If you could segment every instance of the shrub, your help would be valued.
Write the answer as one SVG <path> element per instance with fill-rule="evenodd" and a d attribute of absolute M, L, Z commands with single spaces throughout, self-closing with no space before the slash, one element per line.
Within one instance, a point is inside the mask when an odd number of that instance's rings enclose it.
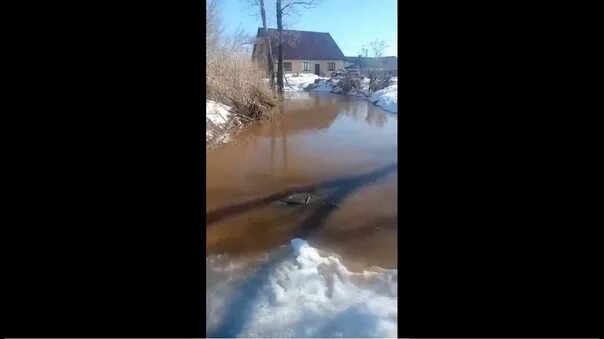
<path fill-rule="evenodd" d="M 339 81 L 337 86 L 338 86 L 343 94 L 347 94 L 353 91 L 357 91 L 360 90 L 361 86 L 360 79 L 361 78 L 356 75 L 351 73 L 348 73 L 343 75 Z"/>
<path fill-rule="evenodd" d="M 216 51 L 208 53 L 206 63 L 206 98 L 232 107 L 234 113 L 256 120 L 263 118 L 268 116 L 271 110 L 278 102 L 277 98 L 262 81 L 262 71 L 246 56 L 224 51 Z"/>
<path fill-rule="evenodd" d="M 372 93 L 376 91 L 380 90 L 391 85 L 392 83 L 390 74 L 387 72 L 375 70 L 368 70 L 369 84 L 369 92 Z"/>

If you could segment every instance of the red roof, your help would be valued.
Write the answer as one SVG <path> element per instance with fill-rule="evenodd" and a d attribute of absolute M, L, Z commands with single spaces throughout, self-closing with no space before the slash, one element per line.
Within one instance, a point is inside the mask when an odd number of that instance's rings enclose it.
<path fill-rule="evenodd" d="M 284 39 L 283 58 L 287 60 L 342 60 L 346 58 L 329 33 L 291 30 L 283 30 Z M 268 29 L 273 53 L 275 59 L 277 58 L 278 44 L 278 31 L 275 29 Z M 265 36 L 264 28 L 258 28 L 257 37 Z"/>

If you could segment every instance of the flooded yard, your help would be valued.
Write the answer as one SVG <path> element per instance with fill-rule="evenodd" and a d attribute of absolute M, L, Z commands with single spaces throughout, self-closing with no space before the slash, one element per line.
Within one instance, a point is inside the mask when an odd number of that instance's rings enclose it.
<path fill-rule="evenodd" d="M 385 112 L 364 99 L 330 94 L 301 92 L 291 94 L 282 106 L 274 119 L 248 127 L 235 137 L 232 142 L 207 153 L 206 230 L 207 237 L 208 311 L 217 314 L 206 321 L 208 333 L 217 336 L 268 336 L 351 335 L 339 327 L 339 321 L 352 322 L 356 316 L 375 324 L 364 324 L 360 333 L 366 336 L 389 336 L 396 332 L 397 220 L 397 114 Z M 289 314 L 291 332 L 284 333 L 273 324 L 276 314 Z M 297 193 L 310 193 L 310 199 L 299 204 L 285 204 L 279 201 Z M 307 300 L 297 306 L 284 306 L 284 300 Z M 262 318 L 251 319 L 248 312 L 242 312 L 248 306 Z M 384 297 L 380 305 L 388 305 L 386 310 L 370 303 Z M 320 320 L 306 322 L 302 319 L 314 314 Z M 306 282 L 299 285 L 292 283 L 300 279 Z"/>

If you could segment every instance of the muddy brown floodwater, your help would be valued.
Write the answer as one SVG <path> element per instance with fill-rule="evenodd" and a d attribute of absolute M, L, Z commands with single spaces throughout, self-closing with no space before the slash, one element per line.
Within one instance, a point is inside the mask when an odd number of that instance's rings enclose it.
<path fill-rule="evenodd" d="M 301 92 L 292 94 L 279 109 L 277 116 L 272 120 L 248 127 L 236 136 L 232 142 L 207 153 L 207 189 L 206 194 L 207 254 L 229 254 L 253 257 L 287 244 L 292 238 L 299 237 L 308 241 L 311 245 L 338 254 L 349 269 L 358 270 L 371 266 L 397 268 L 397 115 L 382 110 L 363 99 L 330 94 Z M 308 205 L 283 205 L 276 202 L 285 195 L 297 192 L 312 192 L 312 197 Z"/>

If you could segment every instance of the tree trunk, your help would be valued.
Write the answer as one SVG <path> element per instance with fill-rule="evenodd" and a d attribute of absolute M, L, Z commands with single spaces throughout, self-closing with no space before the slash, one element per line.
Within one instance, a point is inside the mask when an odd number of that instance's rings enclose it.
<path fill-rule="evenodd" d="M 267 54 L 268 74 L 270 81 L 270 86 L 273 91 L 275 88 L 274 77 L 274 73 L 273 60 L 271 44 L 267 26 L 266 16 L 264 4 L 264 0 L 259 0 L 261 13 L 261 17 L 263 26 L 265 33 L 267 48 Z"/>
<path fill-rule="evenodd" d="M 270 38 L 268 35 L 268 31 L 269 30 L 265 29 L 265 32 L 267 32 L 267 36 L 268 56 L 267 58 L 269 70 L 270 84 L 271 89 L 274 90 L 275 88 L 275 81 L 273 60 L 271 43 Z"/>
<path fill-rule="evenodd" d="M 277 23 L 279 43 L 278 46 L 278 65 L 277 76 L 278 92 L 282 95 L 284 91 L 283 72 L 283 38 L 282 17 L 282 13 L 281 0 L 276 0 L 276 7 Z"/>

